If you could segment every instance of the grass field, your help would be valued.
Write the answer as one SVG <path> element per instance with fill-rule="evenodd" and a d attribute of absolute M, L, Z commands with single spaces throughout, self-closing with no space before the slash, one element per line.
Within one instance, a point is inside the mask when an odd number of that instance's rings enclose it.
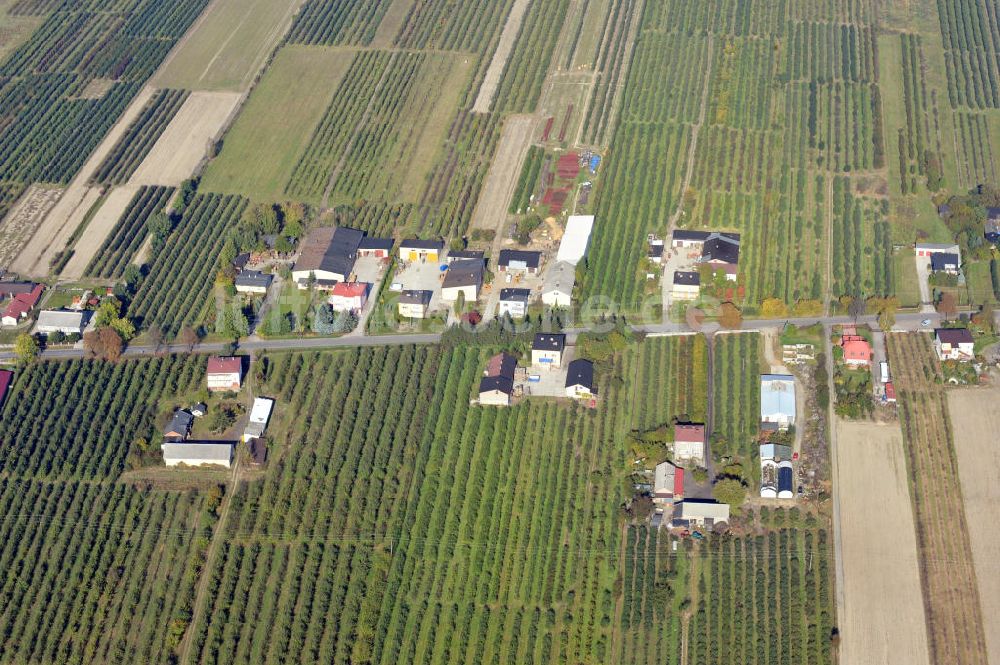
<path fill-rule="evenodd" d="M 186 40 L 154 82 L 159 87 L 217 91 L 245 91 L 251 84 L 255 75 L 289 26 L 295 11 L 304 0 L 216 0 L 202 17 L 196 29 Z"/>
<path fill-rule="evenodd" d="M 212 161 L 203 177 L 202 188 L 206 191 L 243 195 L 257 201 L 276 201 L 284 198 L 284 191 L 301 153 L 305 148 L 313 131 L 336 92 L 338 85 L 354 59 L 354 51 L 338 48 L 290 46 L 281 49 L 259 85 L 255 89 L 232 128 L 224 138 L 223 149 L 218 158 Z"/>

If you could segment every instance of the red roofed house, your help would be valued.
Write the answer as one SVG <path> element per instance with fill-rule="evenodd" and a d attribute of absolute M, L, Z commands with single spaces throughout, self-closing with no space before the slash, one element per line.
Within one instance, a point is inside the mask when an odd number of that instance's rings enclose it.
<path fill-rule="evenodd" d="M 30 292 L 17 294 L 8 305 L 4 312 L 0 321 L 5 326 L 16 326 L 37 304 L 41 296 L 44 289 L 44 285 L 38 284 Z"/>
<path fill-rule="evenodd" d="M 704 424 L 684 423 L 675 424 L 674 438 L 674 447 L 673 456 L 676 461 L 688 460 L 704 466 L 705 451 L 705 428 Z"/>
<path fill-rule="evenodd" d="M 242 360 L 238 357 L 226 357 L 212 356 L 208 359 L 207 380 L 207 388 L 211 391 L 239 391 L 241 386 L 242 372 Z"/>
<path fill-rule="evenodd" d="M 328 301 L 335 311 L 341 312 L 345 311 L 356 312 L 363 309 L 367 301 L 370 288 L 370 284 L 362 282 L 346 283 L 348 282 L 339 282 L 330 291 L 330 295 Z"/>
<path fill-rule="evenodd" d="M 10 385 L 13 380 L 13 372 L 6 370 L 0 370 L 0 408 L 2 406 Z"/>
<path fill-rule="evenodd" d="M 872 348 L 868 341 L 862 336 L 846 334 L 842 336 L 840 345 L 843 350 L 844 356 L 844 361 L 849 365 L 859 366 L 870 364 L 872 357 Z"/>

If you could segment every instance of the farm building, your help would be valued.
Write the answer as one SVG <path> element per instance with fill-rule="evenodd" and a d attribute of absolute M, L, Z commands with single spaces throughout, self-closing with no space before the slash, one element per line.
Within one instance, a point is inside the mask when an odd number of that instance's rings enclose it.
<path fill-rule="evenodd" d="M 761 481 L 759 494 L 761 498 L 770 499 L 789 499 L 794 497 L 794 471 L 789 451 L 788 455 L 780 458 L 774 457 L 765 459 L 762 451 L 761 462 Z M 779 446 L 786 449 L 788 446 Z"/>
<path fill-rule="evenodd" d="M 968 329 L 961 328 L 935 329 L 935 350 L 940 360 L 951 360 L 968 361 L 974 359 L 974 341 L 971 333 Z"/>
<path fill-rule="evenodd" d="M 464 296 L 464 300 L 468 303 L 474 302 L 478 299 L 479 291 L 483 285 L 484 261 L 476 259 L 454 261 L 449 265 L 442 286 L 442 300 L 449 302 L 457 302 L 460 293 Z"/>
<path fill-rule="evenodd" d="M 541 252 L 534 251 L 514 250 L 509 250 L 505 249 L 500 252 L 497 265 L 500 272 L 525 272 L 529 274 L 537 274 L 542 264 L 543 258 Z"/>
<path fill-rule="evenodd" d="M 647 234 L 647 244 L 648 248 L 647 257 L 654 264 L 659 265 L 662 263 L 664 247 L 664 241 L 656 236 L 655 234 Z"/>
<path fill-rule="evenodd" d="M 65 334 L 82 334 L 92 312 L 86 311 L 56 310 L 46 310 L 39 313 L 34 332 L 45 334 L 50 334 L 58 332 Z"/>
<path fill-rule="evenodd" d="M 683 497 L 683 491 L 684 469 L 676 466 L 670 462 L 666 461 L 657 465 L 654 470 L 654 478 L 652 499 L 655 504 L 664 505 L 670 505 Z"/>
<path fill-rule="evenodd" d="M 702 526 L 711 527 L 718 523 L 728 523 L 730 515 L 730 508 L 728 504 L 722 503 L 707 499 L 685 499 L 678 503 L 675 503 L 672 518 L 672 526 L 678 528 L 698 527 Z"/>
<path fill-rule="evenodd" d="M 568 218 L 567 225 L 556 256 L 556 261 L 564 261 L 575 266 L 584 258 L 587 252 L 590 238 L 594 225 L 595 217 L 591 215 L 584 216 L 576 215 Z"/>
<path fill-rule="evenodd" d="M 673 298 L 677 300 L 696 300 L 700 294 L 700 273 L 691 271 L 674 271 L 673 284 L 671 292 Z"/>
<path fill-rule="evenodd" d="M 1000 244 L 1000 208 L 988 208 L 988 218 L 984 225 L 984 236 L 987 241 L 994 244 Z"/>
<path fill-rule="evenodd" d="M 364 235 L 361 231 L 345 227 L 325 227 L 314 229 L 303 242 L 300 255 L 292 270 L 292 278 L 298 285 L 300 289 L 308 288 L 310 279 L 320 286 L 331 287 L 337 282 L 347 281 L 354 269 L 359 247 Z"/>
<path fill-rule="evenodd" d="M 792 451 L 790 446 L 782 444 L 766 443 L 759 446 L 759 456 L 761 461 L 772 461 L 791 460 L 792 456 Z"/>
<path fill-rule="evenodd" d="M 31 294 L 35 289 L 41 286 L 32 282 L 10 281 L 0 281 L 0 300 L 12 299 L 18 296 Z"/>
<path fill-rule="evenodd" d="M 244 431 L 243 438 L 243 442 L 249 442 L 250 440 L 262 437 L 265 431 L 273 409 L 274 400 L 267 398 L 256 397 L 254 400 L 247 425 Z"/>
<path fill-rule="evenodd" d="M 161 447 L 164 461 L 167 466 L 187 465 L 192 467 L 216 465 L 230 468 L 233 454 L 233 444 L 225 442 L 164 442 Z"/>
<path fill-rule="evenodd" d="M 236 275 L 234 282 L 235 288 L 238 293 L 251 294 L 266 294 L 273 280 L 273 275 L 264 273 L 257 271 L 242 271 Z"/>
<path fill-rule="evenodd" d="M 242 373 L 242 359 L 238 357 L 230 357 L 212 356 L 208 359 L 206 379 L 208 391 L 239 391 L 241 387 Z"/>
<path fill-rule="evenodd" d="M 342 282 L 337 284 L 330 290 L 328 302 L 335 311 L 342 312 L 357 312 L 363 309 L 367 302 L 371 286 L 369 283 L 361 282 Z"/>
<path fill-rule="evenodd" d="M 359 244 L 357 255 L 360 257 L 373 257 L 383 259 L 388 258 L 391 254 L 394 243 L 391 238 L 378 238 L 366 236 L 362 238 Z"/>
<path fill-rule="evenodd" d="M 771 424 L 776 425 L 778 429 L 786 429 L 795 424 L 796 412 L 795 381 L 792 375 L 784 375 L 768 374 L 761 377 L 760 397 L 761 401 L 760 412 L 760 420 L 762 424 Z"/>
<path fill-rule="evenodd" d="M 12 294 L 12 299 L 5 309 L 0 320 L 4 326 L 15 326 L 26 317 L 38 303 L 44 290 L 44 285 L 38 284 L 26 292 Z"/>
<path fill-rule="evenodd" d="M 678 229 L 672 232 L 671 245 L 674 248 L 679 249 L 694 248 L 701 249 L 705 241 L 711 233 L 704 231 L 699 231 Z"/>
<path fill-rule="evenodd" d="M 456 261 L 465 260 L 485 260 L 485 254 L 483 251 L 471 250 L 457 250 L 455 251 L 449 251 L 447 258 L 447 263 L 450 264 Z"/>
<path fill-rule="evenodd" d="M 674 441 L 673 456 L 676 461 L 684 461 L 688 460 L 699 465 L 705 465 L 705 424 L 687 423 L 676 423 L 674 429 Z"/>
<path fill-rule="evenodd" d="M 3 405 L 10 386 L 13 381 L 13 372 L 6 370 L 0 370 L 0 409 Z"/>
<path fill-rule="evenodd" d="M 536 333 L 533 340 L 531 361 L 533 366 L 538 366 L 553 367 L 557 368 L 561 366 L 563 353 L 565 348 L 565 335 L 557 333 Z"/>
<path fill-rule="evenodd" d="M 958 254 L 939 252 L 931 254 L 931 272 L 955 275 L 959 274 L 959 259 Z"/>
<path fill-rule="evenodd" d="M 960 256 L 960 250 L 957 244 L 951 243 L 928 243 L 915 243 L 914 248 L 917 257 L 923 257 L 930 258 L 937 253 L 952 253 Z"/>
<path fill-rule="evenodd" d="M 896 393 L 893 382 L 889 382 L 885 384 L 885 399 L 887 403 L 896 403 L 897 401 Z"/>
<path fill-rule="evenodd" d="M 512 318 L 523 318 L 527 313 L 531 291 L 524 288 L 505 288 L 500 291 L 500 296 L 498 315 L 501 316 L 508 315 Z"/>
<path fill-rule="evenodd" d="M 513 384 L 518 360 L 510 354 L 500 353 L 490 358 L 488 362 L 479 386 L 479 403 L 483 405 L 504 406 L 509 406 L 511 397 L 513 393 Z"/>
<path fill-rule="evenodd" d="M 592 361 L 581 359 L 575 359 L 569 363 L 565 385 L 566 395 L 568 397 L 579 399 L 588 399 L 592 397 L 596 394 L 596 388 L 594 380 L 594 367 Z"/>
<path fill-rule="evenodd" d="M 705 241 L 702 247 L 701 263 L 737 265 L 739 260 L 740 242 L 740 235 L 731 233 L 711 233 Z"/>
<path fill-rule="evenodd" d="M 552 307 L 569 308 L 572 303 L 572 296 L 575 283 L 576 273 L 575 266 L 565 262 L 556 262 L 549 269 L 545 277 L 541 297 L 543 304 Z"/>
<path fill-rule="evenodd" d="M 442 255 L 444 247 L 444 242 L 437 240 L 431 240 L 410 239 L 402 241 L 398 255 L 402 261 L 414 262 L 418 261 L 427 262 L 437 262 Z"/>
<path fill-rule="evenodd" d="M 404 290 L 400 295 L 398 302 L 398 311 L 399 315 L 407 318 L 418 319 L 426 318 L 432 297 L 432 292 L 428 290 Z"/>
<path fill-rule="evenodd" d="M 853 366 L 863 366 L 867 365 L 871 362 L 873 351 L 869 342 L 863 336 L 848 334 L 841 336 L 840 346 L 843 352 L 844 363 Z"/>
<path fill-rule="evenodd" d="M 189 434 L 194 421 L 193 414 L 183 410 L 176 410 L 173 414 L 170 421 L 164 429 L 163 434 L 164 438 L 169 441 L 182 441 L 186 439 Z"/>
<path fill-rule="evenodd" d="M 199 402 L 190 408 L 191 414 L 196 417 L 202 417 L 206 415 L 208 407 L 205 403 Z"/>

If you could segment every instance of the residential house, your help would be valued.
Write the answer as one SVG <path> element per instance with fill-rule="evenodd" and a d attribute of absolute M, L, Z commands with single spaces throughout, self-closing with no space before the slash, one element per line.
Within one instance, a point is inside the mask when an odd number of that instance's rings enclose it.
<path fill-rule="evenodd" d="M 461 293 L 466 303 L 473 303 L 477 301 L 479 292 L 483 285 L 484 263 L 482 259 L 466 259 L 449 263 L 442 286 L 442 300 L 446 302 L 456 302 Z"/>
<path fill-rule="evenodd" d="M 242 378 L 242 359 L 238 357 L 229 357 L 211 356 L 208 360 L 206 377 L 208 391 L 231 391 L 236 392 L 240 390 Z"/>
<path fill-rule="evenodd" d="M 262 437 L 268 424 L 274 405 L 274 400 L 267 398 L 258 397 L 254 399 L 248 422 L 243 435 L 243 441 L 248 442 L 253 439 Z"/>
<path fill-rule="evenodd" d="M 431 240 L 407 239 L 402 242 L 400 247 L 399 254 L 400 259 L 404 261 L 413 262 L 419 261 L 424 262 L 437 262 L 443 254 L 444 244 L 441 240 Z"/>
<path fill-rule="evenodd" d="M 705 466 L 705 425 L 694 423 L 676 423 L 674 429 L 674 439 L 673 456 L 676 461 L 690 461 L 700 466 Z"/>
<path fill-rule="evenodd" d="M 358 312 L 364 309 L 370 293 L 371 284 L 363 282 L 342 282 L 337 284 L 330 290 L 328 300 L 334 311 L 341 312 Z"/>
<path fill-rule="evenodd" d="M 257 294 L 262 295 L 266 294 L 273 281 L 273 275 L 256 271 L 244 270 L 236 275 L 234 282 L 235 288 L 238 293 L 249 294 Z"/>
<path fill-rule="evenodd" d="M 958 254 L 939 252 L 931 254 L 931 271 L 937 273 L 942 273 L 956 275 L 959 273 L 959 258 Z"/>
<path fill-rule="evenodd" d="M 249 252 L 237 254 L 232 263 L 232 266 L 238 271 L 244 270 L 249 263 L 251 256 Z"/>
<path fill-rule="evenodd" d="M 164 461 L 167 466 L 175 466 L 182 465 L 194 467 L 216 465 L 230 468 L 233 455 L 233 444 L 226 442 L 164 442 L 161 447 Z"/>
<path fill-rule="evenodd" d="M 92 312 L 88 311 L 46 310 L 39 313 L 34 331 L 46 335 L 54 333 L 73 334 L 82 334 Z"/>
<path fill-rule="evenodd" d="M 539 366 L 551 367 L 560 368 L 565 347 L 565 335 L 560 333 L 536 333 L 533 340 L 531 362 L 533 366 Z"/>
<path fill-rule="evenodd" d="M 731 233 L 711 233 L 702 246 L 701 262 L 723 270 L 728 280 L 734 282 L 737 278 L 737 269 L 740 247 L 740 235 Z"/>
<path fill-rule="evenodd" d="M 563 234 L 555 261 L 564 261 L 575 266 L 585 257 L 588 249 L 590 237 L 594 226 L 595 217 L 591 215 L 573 215 L 568 218 L 566 228 Z"/>
<path fill-rule="evenodd" d="M 672 526 L 676 528 L 705 527 L 710 528 L 719 523 L 727 523 L 730 518 L 730 505 L 707 499 L 685 499 L 673 505 Z"/>
<path fill-rule="evenodd" d="M 572 298 L 576 275 L 576 268 L 571 264 L 564 262 L 556 262 L 548 270 L 544 281 L 541 299 L 544 304 L 550 307 L 569 308 L 572 303 Z"/>
<path fill-rule="evenodd" d="M 485 260 L 485 254 L 483 251 L 471 250 L 455 250 L 453 251 L 449 251 L 446 259 L 448 264 L 450 264 L 456 261 L 467 260 Z"/>
<path fill-rule="evenodd" d="M 497 265 L 500 272 L 524 272 L 531 275 L 538 274 L 543 260 L 542 253 L 535 251 L 513 250 L 506 249 L 501 250 Z"/>
<path fill-rule="evenodd" d="M 385 259 L 390 257 L 395 242 L 390 238 L 366 237 L 362 238 L 359 244 L 357 253 L 358 257 L 373 257 L 381 259 Z"/>
<path fill-rule="evenodd" d="M 935 329 L 935 350 L 940 360 L 948 360 L 969 361 L 974 359 L 974 342 L 971 332 L 964 328 Z"/>
<path fill-rule="evenodd" d="M 531 291 L 524 288 L 505 288 L 500 291 L 499 309 L 498 314 L 500 316 L 508 315 L 512 318 L 523 318 L 527 313 Z"/>
<path fill-rule="evenodd" d="M 3 405 L 10 386 L 13 381 L 13 372 L 8 370 L 0 370 L 0 409 Z"/>
<path fill-rule="evenodd" d="M 790 375 L 765 374 L 761 376 L 760 399 L 760 421 L 766 429 L 769 423 L 779 429 L 787 429 L 795 424 L 796 412 L 795 379 Z"/>
<path fill-rule="evenodd" d="M 427 316 L 432 297 L 432 292 L 428 290 L 403 290 L 398 300 L 398 312 L 400 316 L 413 319 L 421 319 Z"/>
<path fill-rule="evenodd" d="M 666 461 L 657 465 L 654 470 L 654 478 L 652 499 L 655 504 L 662 505 L 671 505 L 676 501 L 682 500 L 683 494 L 684 469 L 676 466 L 670 462 Z"/>
<path fill-rule="evenodd" d="M 671 292 L 672 297 L 676 300 L 696 300 L 700 294 L 700 273 L 691 271 L 674 271 L 673 284 Z"/>
<path fill-rule="evenodd" d="M 518 360 L 510 354 L 500 353 L 490 358 L 488 362 L 479 386 L 479 403 L 483 405 L 502 406 L 509 406 L 513 390 L 513 384 Z"/>
<path fill-rule="evenodd" d="M 871 345 L 864 337 L 859 335 L 846 334 L 841 337 L 840 346 L 843 352 L 843 358 L 845 363 L 852 366 L 865 366 L 871 363 L 873 352 Z"/>
<path fill-rule="evenodd" d="M 29 291 L 25 292 L 13 293 L 11 302 L 6 307 L 0 319 L 2 325 L 10 327 L 18 325 L 37 305 L 44 290 L 44 286 L 40 284 L 36 284 Z M 9 285 L 6 289 L 13 289 Z M 15 283 L 9 282 L 5 284 L 13 284 Z"/>
<path fill-rule="evenodd" d="M 194 421 L 193 414 L 183 410 L 176 410 L 173 414 L 163 433 L 164 438 L 169 441 L 182 441 L 187 439 Z"/>
<path fill-rule="evenodd" d="M 360 245 L 364 235 L 361 231 L 345 227 L 325 227 L 314 229 L 302 243 L 302 248 L 298 259 L 292 269 L 292 278 L 302 290 L 309 287 L 310 282 L 321 288 L 331 288 L 337 282 L 348 281 L 354 269 Z"/>
<path fill-rule="evenodd" d="M 580 399 L 588 399 L 593 397 L 596 393 L 596 386 L 594 380 L 594 367 L 592 361 L 581 359 L 575 359 L 569 363 L 565 385 L 566 395 L 568 397 Z"/>

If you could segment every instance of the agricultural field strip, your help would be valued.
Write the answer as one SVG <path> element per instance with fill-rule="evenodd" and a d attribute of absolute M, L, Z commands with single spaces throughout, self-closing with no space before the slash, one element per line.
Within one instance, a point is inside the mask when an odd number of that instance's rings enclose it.
<path fill-rule="evenodd" d="M 533 0 L 515 0 L 508 15 L 497 47 L 493 55 L 486 73 L 481 83 L 478 94 L 471 110 L 475 113 L 488 113 L 491 107 L 504 70 L 513 51 L 525 14 Z"/>
<path fill-rule="evenodd" d="M 507 211 L 513 197 L 521 165 L 531 145 L 536 123 L 534 116 L 508 116 L 504 122 L 499 145 L 491 167 L 488 173 L 472 217 L 471 228 L 478 229 L 492 229 L 496 231 L 496 240 L 503 242 L 503 227 L 507 218 Z"/>
<path fill-rule="evenodd" d="M 0 224 L 0 271 L 6 271 L 20 255 L 24 247 L 30 240 L 63 193 L 63 189 L 46 187 L 34 184 L 25 191 Z"/>
<path fill-rule="evenodd" d="M 73 255 L 60 274 L 61 279 L 78 280 L 85 274 L 86 269 L 115 227 L 119 219 L 125 211 L 130 202 L 139 190 L 139 186 L 130 185 L 113 188 L 90 221 L 85 232 L 75 245 Z"/>
<path fill-rule="evenodd" d="M 155 214 L 163 210 L 175 192 L 174 188 L 160 187 L 140 187 L 135 190 L 134 197 L 128 202 L 111 230 L 105 233 L 105 240 L 85 268 L 84 274 L 101 278 L 119 278 L 128 264 L 142 265 L 143 261 L 137 257 L 143 245 L 152 238 L 148 232 L 149 219 Z"/>

